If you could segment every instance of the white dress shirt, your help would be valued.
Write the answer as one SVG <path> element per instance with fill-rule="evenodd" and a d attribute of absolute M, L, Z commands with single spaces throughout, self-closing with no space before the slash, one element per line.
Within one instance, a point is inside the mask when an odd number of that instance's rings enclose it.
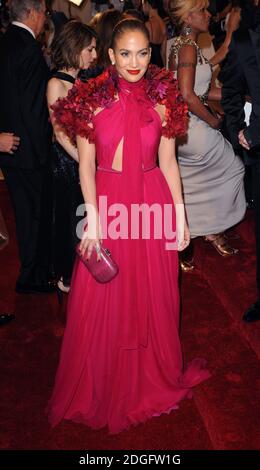
<path fill-rule="evenodd" d="M 19 27 L 23 28 L 30 32 L 35 39 L 36 39 L 35 33 L 34 33 L 32 29 L 23 23 L 17 21 L 13 21 L 12 24 Z"/>

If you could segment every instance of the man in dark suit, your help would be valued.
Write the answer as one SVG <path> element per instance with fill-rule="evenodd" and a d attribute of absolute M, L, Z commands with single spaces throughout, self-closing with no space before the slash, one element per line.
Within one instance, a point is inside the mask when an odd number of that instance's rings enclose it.
<path fill-rule="evenodd" d="M 248 156 L 252 163 L 254 186 L 256 233 L 256 277 L 259 294 L 259 299 L 252 305 L 248 309 L 243 316 L 243 320 L 247 322 L 252 322 L 260 320 L 260 146 L 260 63 L 260 4 L 256 8 L 252 17 L 254 24 L 250 29 L 238 29 L 233 35 L 225 65 L 222 70 L 222 78 L 223 82 L 222 93 L 222 105 L 225 111 L 227 128 L 233 145 L 238 152 L 244 147 L 248 152 Z M 246 95 L 250 95 L 252 102 L 252 112 L 250 118 L 250 124 L 246 128 L 244 109 Z"/>
<path fill-rule="evenodd" d="M 0 41 L 0 133 L 13 133 L 21 138 L 19 148 L 0 154 L 0 164 L 11 198 L 15 213 L 17 237 L 19 249 L 21 265 L 20 273 L 16 285 L 16 291 L 20 293 L 48 292 L 54 288 L 47 281 L 48 272 L 47 266 L 41 263 L 41 247 L 39 242 L 42 208 L 45 202 L 42 197 L 50 145 L 50 128 L 48 120 L 48 113 L 45 94 L 48 77 L 48 70 L 44 60 L 40 46 L 36 39 L 42 29 L 45 19 L 45 0 L 12 0 L 10 7 L 11 24 Z"/>

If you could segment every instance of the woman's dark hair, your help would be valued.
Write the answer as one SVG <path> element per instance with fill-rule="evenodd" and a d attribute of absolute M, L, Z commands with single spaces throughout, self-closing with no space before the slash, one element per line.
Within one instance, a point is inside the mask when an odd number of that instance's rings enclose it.
<path fill-rule="evenodd" d="M 167 16 L 166 12 L 163 5 L 163 1 L 161 0 L 145 0 L 153 9 L 157 9 L 159 16 L 161 16 L 163 18 Z"/>
<path fill-rule="evenodd" d="M 168 15 L 164 8 L 163 1 L 161 0 L 146 0 L 146 2 L 152 7 L 150 8 L 156 9 L 160 17 L 163 18 L 167 17 Z"/>
<path fill-rule="evenodd" d="M 96 38 L 96 34 L 93 29 L 77 20 L 72 20 L 65 24 L 61 29 L 55 38 L 51 46 L 51 53 L 52 63 L 55 68 L 60 69 L 64 68 L 66 69 L 73 68 L 78 69 L 80 64 L 80 54 L 85 47 L 89 46 L 93 38 Z"/>
<path fill-rule="evenodd" d="M 100 14 L 97 19 L 95 26 L 95 30 L 98 36 L 98 65 L 106 68 L 110 63 L 108 52 L 109 47 L 110 47 L 113 30 L 115 26 L 121 19 L 122 14 L 119 10 L 114 9 L 110 10 L 106 10 Z"/>
<path fill-rule="evenodd" d="M 121 21 L 115 26 L 115 27 L 113 31 L 111 44 L 111 48 L 114 49 L 117 40 L 120 36 L 129 31 L 138 31 L 142 32 L 147 39 L 148 43 L 150 42 L 150 38 L 148 30 L 143 22 L 137 19 L 125 19 Z"/>
<path fill-rule="evenodd" d="M 122 19 L 131 19 L 129 18 L 138 19 L 140 21 L 144 21 L 144 17 L 142 12 L 136 9 L 126 9 L 128 10 L 124 10 L 122 15 Z"/>
<path fill-rule="evenodd" d="M 157 9 L 160 8 L 161 4 L 161 1 L 157 0 L 146 0 L 146 2 L 150 4 L 150 5 L 153 9 Z"/>
<path fill-rule="evenodd" d="M 249 6 L 255 6 L 254 0 L 233 0 L 231 1 L 232 7 L 238 7 L 243 8 Z"/>

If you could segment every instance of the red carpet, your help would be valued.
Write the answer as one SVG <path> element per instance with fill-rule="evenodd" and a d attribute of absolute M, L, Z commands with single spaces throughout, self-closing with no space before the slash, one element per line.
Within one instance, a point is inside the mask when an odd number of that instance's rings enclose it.
<path fill-rule="evenodd" d="M 260 383 L 260 372 L 258 356 L 260 356 L 260 322 L 247 325 L 240 320 L 244 310 L 256 297 L 254 274 L 254 243 L 252 214 L 230 234 L 236 238 L 231 242 L 240 249 L 239 255 L 230 259 L 221 258 L 211 246 L 200 240 L 196 240 L 196 272 L 182 276 L 182 325 L 181 336 L 186 362 L 195 356 L 206 357 L 213 377 L 195 389 L 193 399 L 182 401 L 179 409 L 118 435 L 110 436 L 104 431 L 92 431 L 82 425 L 66 422 L 51 430 L 43 412 L 51 392 L 65 320 L 65 308 L 59 308 L 55 295 L 15 295 L 14 287 L 18 269 L 14 222 L 9 199 L 3 182 L 0 182 L 0 205 L 9 230 L 11 241 L 7 248 L 0 252 L 0 311 L 14 311 L 16 319 L 8 325 L 0 329 L 1 351 L 1 412 L 0 449 L 119 449 L 130 450 L 156 449 L 160 450 L 173 449 L 260 449 L 259 425 L 260 411 L 259 389 Z"/>

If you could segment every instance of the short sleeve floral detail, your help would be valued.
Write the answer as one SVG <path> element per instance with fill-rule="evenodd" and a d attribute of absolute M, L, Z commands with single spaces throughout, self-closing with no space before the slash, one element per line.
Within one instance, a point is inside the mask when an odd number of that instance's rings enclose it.
<path fill-rule="evenodd" d="M 76 80 L 75 85 L 70 89 L 66 98 L 58 99 L 57 102 L 52 105 L 53 114 L 56 122 L 63 131 L 67 134 L 71 141 L 75 144 L 77 135 L 87 138 L 90 142 L 94 142 L 94 136 L 93 119 L 94 113 L 97 108 L 111 106 L 115 98 L 117 92 L 110 72 L 107 70 L 97 77 L 89 80 L 85 83 L 79 80 Z"/>
<path fill-rule="evenodd" d="M 174 77 L 174 73 L 165 69 L 158 68 L 158 66 L 150 65 L 146 76 L 148 83 L 147 92 L 154 105 L 161 104 L 165 106 L 165 120 L 166 124 L 162 127 L 162 135 L 168 138 L 173 138 L 184 135 L 186 134 L 188 125 L 188 106 L 185 102 L 178 88 L 178 82 Z"/>
<path fill-rule="evenodd" d="M 110 67 L 98 77 L 88 80 L 86 83 L 76 80 L 75 84 L 69 92 L 66 98 L 59 99 L 52 106 L 54 117 L 57 123 L 75 145 L 77 135 L 87 138 L 90 142 L 94 142 L 94 135 L 93 118 L 95 111 L 99 108 L 103 108 L 110 107 L 116 99 L 118 92 L 118 80 L 116 71 L 114 67 Z M 178 89 L 178 84 L 172 72 L 150 65 L 146 74 L 145 79 L 147 94 L 153 106 L 160 104 L 165 105 L 165 120 L 166 124 L 162 127 L 162 135 L 168 138 L 173 138 L 185 134 L 187 130 L 188 118 L 188 108 L 181 95 Z"/>

